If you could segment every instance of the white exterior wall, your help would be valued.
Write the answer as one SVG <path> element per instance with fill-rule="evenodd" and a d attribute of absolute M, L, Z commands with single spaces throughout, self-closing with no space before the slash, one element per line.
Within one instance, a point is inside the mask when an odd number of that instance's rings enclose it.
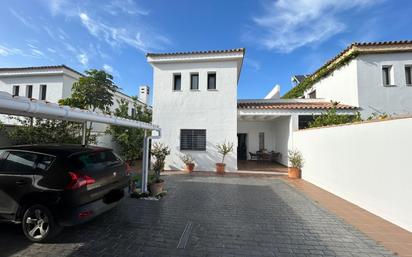
<path fill-rule="evenodd" d="M 412 196 L 412 174 L 410 166 L 410 157 L 412 142 L 410 134 L 412 130 L 412 118 L 401 119 L 316 129 L 301 130 L 294 132 L 294 147 L 302 152 L 305 162 L 302 172 L 302 178 L 385 219 L 412 232 L 412 206 L 411 202 Z"/>
<path fill-rule="evenodd" d="M 153 123 L 160 126 L 162 130 L 162 137 L 158 141 L 169 146 L 172 153 L 167 157 L 165 169 L 183 169 L 184 165 L 179 157 L 182 153 L 180 149 L 180 129 L 206 129 L 206 151 L 183 151 L 192 155 L 196 165 L 195 170 L 210 171 L 215 171 L 215 163 L 221 162 L 221 155 L 217 152 L 216 145 L 225 141 L 234 143 L 234 152 L 225 158 L 227 172 L 237 170 L 236 152 L 237 148 L 237 96 L 238 62 L 227 60 L 218 61 L 197 61 L 181 63 L 174 63 L 152 64 L 154 69 L 153 88 Z M 199 72 L 199 90 L 194 91 L 190 90 L 190 72 Z M 207 72 L 216 72 L 216 90 L 207 90 Z M 181 73 L 181 91 L 173 91 L 173 73 Z"/>
<path fill-rule="evenodd" d="M 356 59 L 336 70 L 331 74 L 327 77 L 320 80 L 319 82 L 315 83 L 312 89 L 316 89 L 316 98 L 323 98 L 329 100 L 337 101 L 343 104 L 346 104 L 354 106 L 359 106 L 358 96 L 357 81 L 357 61 Z M 309 98 L 307 94 L 313 90 L 305 91 L 305 98 Z"/>
<path fill-rule="evenodd" d="M 26 96 L 26 85 L 33 85 L 33 98 L 40 99 L 40 85 L 47 85 L 46 100 L 48 101 L 57 103 L 61 99 L 63 95 L 63 75 L 33 75 L 29 76 L 9 77 L 0 77 L 0 91 L 4 91 L 13 94 L 13 86 L 16 85 L 20 86 L 19 96 Z"/>
<path fill-rule="evenodd" d="M 385 113 L 391 115 L 399 115 L 412 114 L 412 86 L 406 86 L 405 69 L 405 65 L 412 65 L 412 53 L 408 52 L 404 53 L 371 54 L 358 56 L 358 76 L 359 98 L 359 104 L 362 109 L 362 116 L 367 117 L 374 113 Z M 388 87 L 383 86 L 382 69 L 385 65 L 392 65 L 392 75 L 394 82 L 394 86 Z"/>

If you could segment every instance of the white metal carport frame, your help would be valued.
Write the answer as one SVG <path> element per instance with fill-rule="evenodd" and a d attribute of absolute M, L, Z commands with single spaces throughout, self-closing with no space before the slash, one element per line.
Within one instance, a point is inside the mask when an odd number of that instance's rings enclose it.
<path fill-rule="evenodd" d="M 78 122 L 83 124 L 83 138 L 82 143 L 85 144 L 85 134 L 86 122 L 90 122 L 101 123 L 119 126 L 144 129 L 145 133 L 143 153 L 142 170 L 142 192 L 147 193 L 148 173 L 150 160 L 149 159 L 149 150 L 150 140 L 160 138 L 161 133 L 161 129 L 157 126 L 153 124 L 118 117 L 76 108 L 74 108 L 67 106 L 63 106 L 45 101 L 42 101 L 19 96 L 12 96 L 11 94 L 4 92 L 0 92 L 0 114 L 23 116 L 41 118 Z M 148 136 L 148 131 L 157 131 L 157 136 Z"/>

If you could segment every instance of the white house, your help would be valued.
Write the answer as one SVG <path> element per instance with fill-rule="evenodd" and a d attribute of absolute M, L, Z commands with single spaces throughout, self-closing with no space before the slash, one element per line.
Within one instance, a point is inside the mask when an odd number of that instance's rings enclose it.
<path fill-rule="evenodd" d="M 64 65 L 58 65 L 54 66 L 21 67 L 15 68 L 0 68 L 0 91 L 4 91 L 16 96 L 21 96 L 43 100 L 54 103 L 58 103 L 59 99 L 70 97 L 73 83 L 77 82 L 83 74 L 71 68 Z M 118 106 L 118 102 L 122 99 L 126 101 L 129 105 L 129 113 L 131 114 L 136 111 L 133 104 L 134 100 L 133 98 L 121 92 L 116 92 L 114 98 L 113 104 L 110 108 L 113 112 Z M 112 146 L 111 137 L 104 134 L 107 126 L 103 124 L 94 124 L 93 131 L 100 134 L 98 141 L 98 145 Z M 138 104 L 143 105 L 147 105 L 149 90 L 148 86 L 140 86 L 138 94 Z M 1 115 L 1 121 L 7 124 L 17 124 L 9 119 L 7 115 Z"/>
<path fill-rule="evenodd" d="M 363 118 L 367 118 L 374 113 L 376 114 L 403 115 L 412 114 L 412 41 L 391 41 L 389 42 L 365 43 L 354 43 L 329 61 L 310 76 L 309 79 L 314 78 L 320 74 L 322 70 L 330 68 L 343 60 L 347 63 L 339 68 L 332 68 L 332 73 L 305 89 L 303 95 L 304 98 L 322 98 L 339 102 L 345 104 L 358 107 Z"/>
<path fill-rule="evenodd" d="M 299 128 L 299 122 L 303 127 L 311 117 L 333 107 L 330 102 L 320 99 L 300 99 L 288 100 L 278 99 L 277 86 L 265 99 L 237 100 L 237 85 L 243 61 L 245 49 L 236 49 L 217 51 L 155 54 L 147 54 L 147 59 L 153 68 L 153 122 L 162 128 L 162 138 L 157 141 L 168 145 L 171 149 L 171 154 L 166 160 L 166 169 L 177 170 L 183 169 L 184 165 L 180 158 L 183 153 L 190 153 L 196 161 L 196 170 L 210 171 L 215 169 L 215 163 L 221 162 L 221 156 L 217 153 L 216 145 L 225 142 L 232 142 L 236 148 L 225 160 L 227 171 L 237 171 L 237 159 L 251 159 L 250 153 L 260 150 L 276 153 L 276 160 L 283 164 L 287 165 L 287 151 L 292 144 L 292 131 Z M 340 104 L 338 108 L 339 113 L 353 114 L 356 108 L 351 106 Z"/>

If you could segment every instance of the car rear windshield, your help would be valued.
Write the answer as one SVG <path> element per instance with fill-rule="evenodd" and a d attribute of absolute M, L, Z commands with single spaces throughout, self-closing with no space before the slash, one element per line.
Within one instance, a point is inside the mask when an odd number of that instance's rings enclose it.
<path fill-rule="evenodd" d="M 118 164 L 122 162 L 120 158 L 115 155 L 112 151 L 95 151 L 97 152 L 85 153 L 80 154 L 70 157 L 70 165 L 72 169 L 79 170 L 84 170 L 99 169 L 110 166 Z"/>

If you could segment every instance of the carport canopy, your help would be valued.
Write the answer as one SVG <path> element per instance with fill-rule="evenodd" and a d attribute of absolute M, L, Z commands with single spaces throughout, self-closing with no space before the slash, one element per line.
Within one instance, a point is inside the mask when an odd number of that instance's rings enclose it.
<path fill-rule="evenodd" d="M 80 109 L 39 100 L 18 96 L 13 96 L 6 92 L 0 92 L 0 114 L 13 115 L 31 117 L 79 122 L 80 123 L 92 122 L 120 126 L 135 128 L 140 128 L 145 130 L 145 141 L 143 150 L 142 185 L 142 192 L 146 192 L 147 188 L 147 181 L 149 157 L 148 151 L 149 141 L 152 137 L 146 136 L 147 135 L 146 131 L 157 131 L 158 134 L 156 138 L 160 137 L 160 128 L 154 124 L 133 120 L 123 118 L 105 114 L 100 112 L 96 112 Z M 83 134 L 83 139 L 85 134 L 85 127 L 84 125 Z"/>

